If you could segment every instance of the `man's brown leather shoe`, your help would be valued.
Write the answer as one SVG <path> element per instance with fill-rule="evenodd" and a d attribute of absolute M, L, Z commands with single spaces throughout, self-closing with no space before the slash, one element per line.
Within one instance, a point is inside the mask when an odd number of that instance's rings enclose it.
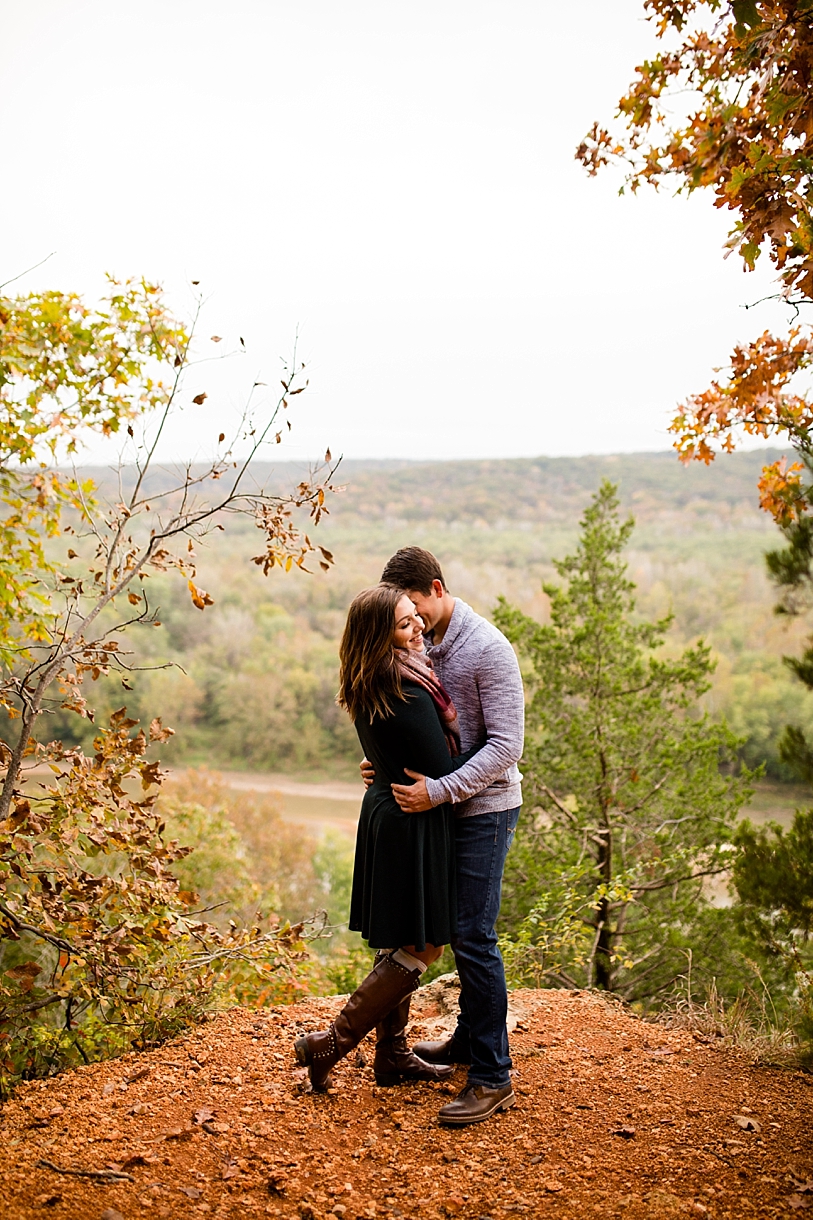
<path fill-rule="evenodd" d="M 515 1104 L 515 1097 L 511 1083 L 504 1086 L 495 1088 L 476 1084 L 468 1084 L 453 1102 L 443 1107 L 439 1112 L 438 1118 L 441 1124 L 458 1126 L 467 1125 L 484 1121 L 500 1110 L 507 1110 Z"/>
<path fill-rule="evenodd" d="M 470 1065 L 471 1061 L 470 1056 L 460 1045 L 452 1034 L 451 1036 L 443 1040 L 418 1042 L 413 1046 L 413 1053 L 425 1062 L 436 1064 L 461 1064 Z"/>

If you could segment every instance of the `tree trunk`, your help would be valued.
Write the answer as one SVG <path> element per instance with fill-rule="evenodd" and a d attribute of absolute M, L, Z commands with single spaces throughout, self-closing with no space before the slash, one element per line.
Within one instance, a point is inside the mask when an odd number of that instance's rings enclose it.
<path fill-rule="evenodd" d="M 596 927 L 598 934 L 594 950 L 594 966 L 593 970 L 595 985 L 603 990 L 612 990 L 613 974 L 611 959 L 614 936 L 610 924 L 610 904 L 608 898 L 603 898 L 600 903 L 596 915 Z M 601 841 L 598 852 L 597 865 L 603 883 L 609 887 L 612 874 L 612 850 L 611 831 L 609 827 L 605 827 L 599 833 Z"/>

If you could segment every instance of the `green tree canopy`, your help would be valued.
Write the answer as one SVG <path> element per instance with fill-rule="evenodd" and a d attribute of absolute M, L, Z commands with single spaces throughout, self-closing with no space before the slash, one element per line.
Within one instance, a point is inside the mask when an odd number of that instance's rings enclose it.
<path fill-rule="evenodd" d="M 578 550 L 555 565 L 565 584 L 543 586 L 550 601 L 550 622 L 542 625 L 502 602 L 495 621 L 520 650 L 530 694 L 525 762 L 528 814 L 509 862 L 506 908 L 518 951 L 507 945 L 510 964 L 575 985 L 595 985 L 644 1002 L 670 986 L 686 966 L 685 948 L 697 944 L 710 880 L 729 867 L 733 824 L 747 792 L 747 779 L 721 773 L 720 760 L 731 758 L 738 742 L 726 728 L 697 710 L 714 664 L 702 641 L 672 661 L 660 653 L 671 619 L 651 623 L 636 621 L 634 590 L 622 555 L 634 521 L 620 522 L 615 486 L 605 481 L 583 516 Z"/>

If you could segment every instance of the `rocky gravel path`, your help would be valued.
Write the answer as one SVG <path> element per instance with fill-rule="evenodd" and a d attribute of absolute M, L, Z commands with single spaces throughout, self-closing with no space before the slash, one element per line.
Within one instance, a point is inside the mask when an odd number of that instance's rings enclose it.
<path fill-rule="evenodd" d="M 465 1081 L 461 1070 L 452 1087 L 425 1084 L 380 1090 L 372 1079 L 369 1044 L 337 1068 L 334 1087 L 328 1095 L 311 1095 L 290 1051 L 295 1035 L 324 1025 L 341 1000 L 309 1000 L 290 1007 L 228 1011 L 163 1047 L 24 1085 L 0 1111 L 0 1215 L 5 1220 L 50 1216 L 71 1220 L 276 1216 L 290 1220 L 401 1220 L 405 1217 L 499 1220 L 510 1217 L 730 1218 L 787 1216 L 813 1208 L 813 1078 L 797 1072 L 752 1067 L 742 1054 L 689 1034 L 642 1022 L 595 994 L 521 990 L 512 994 L 512 1035 L 517 1106 L 484 1124 L 460 1130 L 439 1128 L 435 1113 Z M 449 1025 L 453 996 L 448 979 L 419 992 L 413 1036 L 433 1035 Z"/>

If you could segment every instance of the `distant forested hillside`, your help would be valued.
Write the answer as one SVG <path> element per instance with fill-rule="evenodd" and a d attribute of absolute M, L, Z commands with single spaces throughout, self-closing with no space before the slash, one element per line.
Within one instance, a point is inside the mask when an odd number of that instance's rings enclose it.
<path fill-rule="evenodd" d="M 163 627 L 132 637 L 140 665 L 170 664 L 170 668 L 142 670 L 127 680 L 135 690 L 124 692 L 118 680 L 105 679 L 90 693 L 100 712 L 124 704 L 141 716 L 160 714 L 178 730 L 169 752 L 176 761 L 207 761 L 213 765 L 337 775 L 350 773 L 358 753 L 352 731 L 334 704 L 337 644 L 346 607 L 355 590 L 376 580 L 387 556 L 399 546 L 415 542 L 433 549 L 442 560 L 451 589 L 487 615 L 501 594 L 542 619 L 547 609 L 540 582 L 556 577 L 550 561 L 573 546 L 580 514 L 603 477 L 618 482 L 622 503 L 637 519 L 628 558 L 643 615 L 675 614 L 671 648 L 702 635 L 712 644 L 718 663 L 709 705 L 748 740 L 743 753 L 750 763 L 765 759 L 773 776 L 783 777 L 776 753 L 776 737 L 788 721 L 813 728 L 813 697 L 794 681 L 780 658 L 798 650 L 809 624 L 776 618 L 762 555 L 778 542 L 775 528 L 757 506 L 756 483 L 766 452 L 722 456 L 711 466 L 681 466 L 672 452 L 595 457 L 446 462 L 348 462 L 339 469 L 345 491 L 330 503 L 331 515 L 318 531 L 320 541 L 336 555 L 336 566 L 328 573 L 274 573 L 266 580 L 251 562 L 256 546 L 253 525 L 239 517 L 199 551 L 199 583 L 213 595 L 216 604 L 202 613 L 191 605 L 183 582 L 167 577 L 150 581 L 152 600 L 160 604 Z M 59 716 L 53 727 L 68 738 L 93 731 L 77 719 Z M 290 485 L 290 466 L 277 466 L 280 484 Z M 109 475 L 90 470 L 104 490 Z"/>
<path fill-rule="evenodd" d="M 445 462 L 346 462 L 340 470 L 349 487 L 337 515 L 362 514 L 379 518 L 394 514 L 410 522 L 476 522 L 499 526 L 518 521 L 537 524 L 556 521 L 570 525 L 603 477 L 619 483 L 622 501 L 643 519 L 678 512 L 694 520 L 738 517 L 756 509 L 756 482 L 763 463 L 780 456 L 783 450 L 769 451 L 773 456 L 767 459 L 764 451 L 736 453 L 707 467 L 697 462 L 687 467 L 678 462 L 673 451 L 601 456 Z"/>

